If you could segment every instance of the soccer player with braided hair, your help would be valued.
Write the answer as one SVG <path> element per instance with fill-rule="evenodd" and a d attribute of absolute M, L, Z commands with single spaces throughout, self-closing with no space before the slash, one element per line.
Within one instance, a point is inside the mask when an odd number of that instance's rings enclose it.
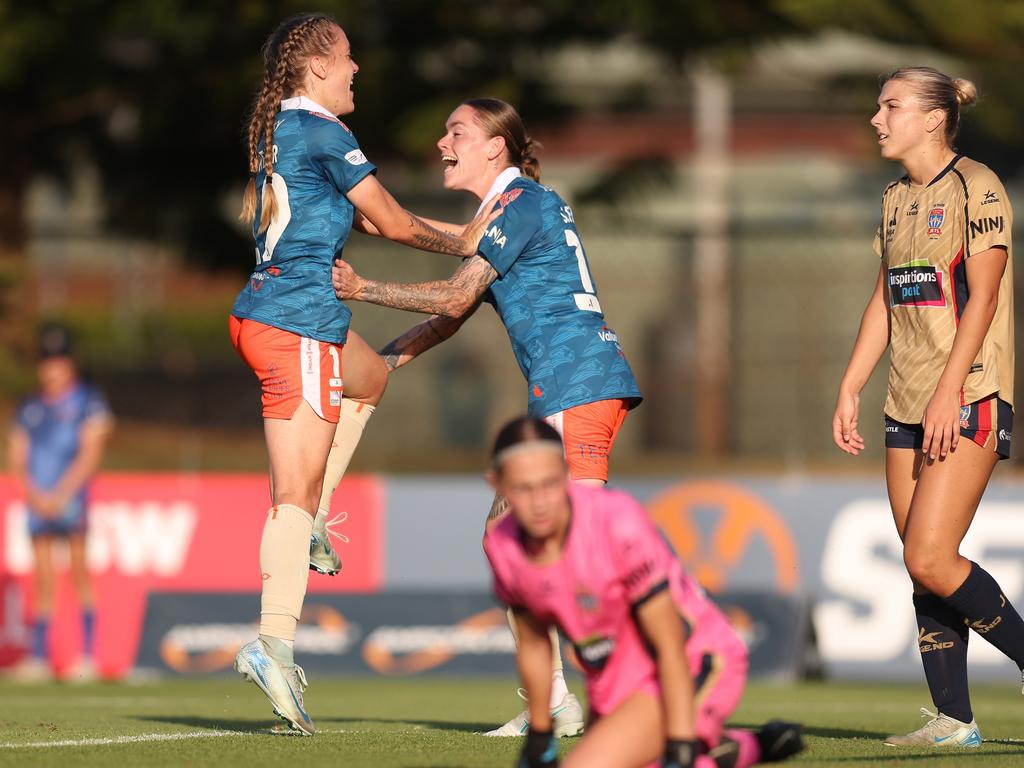
<path fill-rule="evenodd" d="M 448 225 L 443 232 L 404 210 L 375 178 L 375 168 L 361 152 L 353 134 L 337 117 L 354 111 L 353 79 L 358 70 L 345 33 L 335 20 L 320 13 L 289 18 L 272 33 L 265 46 L 265 71 L 248 126 L 249 177 L 240 218 L 252 224 L 257 267 L 234 303 L 229 321 L 232 344 L 260 380 L 272 502 L 263 531 L 259 554 L 262 589 L 259 637 L 239 650 L 234 667 L 268 695 L 276 713 L 301 733 L 311 735 L 315 727 L 304 707 L 305 674 L 294 662 L 293 643 L 310 568 L 332 574 L 341 564 L 328 543 L 325 518 L 331 495 L 387 381 L 385 364 L 349 327 L 351 311 L 335 297 L 330 280 L 331 261 L 343 249 L 354 221 L 392 240 L 418 248 L 457 255 L 473 254 L 491 214 L 482 214 L 462 231 Z"/>
<path fill-rule="evenodd" d="M 529 414 L 548 420 L 563 435 L 572 479 L 601 486 L 607 481 L 609 454 L 629 410 L 641 401 L 641 393 L 614 331 L 608 328 L 571 208 L 553 189 L 540 184 L 540 166 L 520 115 L 511 105 L 494 98 L 473 98 L 462 103 L 448 116 L 445 135 L 438 141 L 446 189 L 468 191 L 481 201 L 478 216 L 489 210 L 496 195 L 500 214 L 481 241 L 479 249 L 446 280 L 415 284 L 392 283 L 363 279 L 344 261 L 335 262 L 334 283 L 339 296 L 432 315 L 381 350 L 390 370 L 398 368 L 454 334 L 484 300 L 493 304 L 506 329 L 527 385 Z M 558 737 L 579 734 L 585 723 L 578 699 L 567 689 L 555 634 L 550 707 Z M 527 730 L 528 716 L 526 710 L 486 735 L 518 737 Z M 505 510 L 504 501 L 496 497 L 486 524 L 493 525 Z"/>
<path fill-rule="evenodd" d="M 839 392 L 832 427 L 837 447 L 856 457 L 866 444 L 858 429 L 860 393 L 887 347 L 890 351 L 890 368 L 884 418 L 888 496 L 912 589 L 923 669 L 936 711 L 923 710 L 929 722 L 909 734 L 890 736 L 884 743 L 895 746 L 978 747 L 982 741 L 968 693 L 967 648 L 971 628 L 1024 669 L 1024 622 L 990 574 L 982 566 L 963 557 L 959 551 L 997 461 L 1009 457 L 1012 433 L 1014 356 L 1012 251 L 1012 212 L 1003 184 L 991 169 L 960 154 L 954 147 L 962 107 L 976 100 L 974 84 L 927 67 L 904 67 L 885 79 L 871 124 L 877 131 L 882 157 L 900 163 L 906 173 L 884 190 L 875 250 L 882 261 Z"/>

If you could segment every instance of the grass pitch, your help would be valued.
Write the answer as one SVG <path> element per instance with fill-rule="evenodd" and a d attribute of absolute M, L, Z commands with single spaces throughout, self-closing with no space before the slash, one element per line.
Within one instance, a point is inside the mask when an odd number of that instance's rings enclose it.
<path fill-rule="evenodd" d="M 520 747 L 519 739 L 489 739 L 478 734 L 518 712 L 512 680 L 444 679 L 314 680 L 305 700 L 319 730 L 314 738 L 275 734 L 268 704 L 255 686 L 231 679 L 130 684 L 0 686 L 0 766 L 101 766 L 108 768 L 147 766 L 216 766 L 220 768 L 255 768 L 259 766 L 372 768 L 513 766 Z M 899 750 L 882 746 L 881 739 L 893 732 L 906 732 L 919 726 L 918 708 L 929 703 L 924 685 L 908 686 L 817 683 L 793 686 L 751 685 L 733 723 L 753 726 L 775 717 L 804 722 L 808 748 L 794 763 L 804 766 L 974 766 L 992 768 L 1024 765 L 1024 700 L 1009 681 L 1004 687 L 976 686 L 973 692 L 975 712 L 986 742 L 980 749 L 951 752 Z M 570 750 L 576 739 L 563 740 L 562 750 Z"/>

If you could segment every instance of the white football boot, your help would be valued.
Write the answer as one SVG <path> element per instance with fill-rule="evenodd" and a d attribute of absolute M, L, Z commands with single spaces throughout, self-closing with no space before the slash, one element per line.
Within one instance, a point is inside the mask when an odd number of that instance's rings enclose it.
<path fill-rule="evenodd" d="M 252 681 L 262 690 L 272 703 L 275 713 L 286 721 L 294 729 L 304 735 L 313 735 L 315 731 L 314 725 L 304 708 L 302 693 L 308 686 L 302 667 L 295 665 L 285 665 L 275 659 L 267 645 L 262 639 L 259 638 L 243 646 L 238 652 L 233 667 L 245 679 Z"/>
<path fill-rule="evenodd" d="M 553 721 L 553 733 L 556 738 L 575 736 L 583 732 L 585 720 L 582 707 L 576 696 L 570 692 L 565 695 L 559 704 L 551 708 L 551 714 Z M 485 733 L 484 736 L 501 737 L 513 737 L 525 735 L 529 727 L 528 711 L 525 710 L 514 718 L 498 728 Z M 525 689 L 519 688 L 516 694 L 526 702 Z"/>
<path fill-rule="evenodd" d="M 977 748 L 982 745 L 982 736 L 975 720 L 968 723 L 961 722 L 944 714 L 937 714 L 925 708 L 921 708 L 922 717 L 932 718 L 919 729 L 903 736 L 889 736 L 883 743 L 890 746 L 916 746 Z"/>
<path fill-rule="evenodd" d="M 310 542 L 310 569 L 322 574 L 333 576 L 342 571 L 342 563 L 340 558 L 333 548 L 330 538 L 334 537 L 345 543 L 349 542 L 348 537 L 332 528 L 344 523 L 347 519 L 347 512 L 343 511 L 330 520 L 324 520 L 323 526 L 318 528 L 315 521 Z"/>

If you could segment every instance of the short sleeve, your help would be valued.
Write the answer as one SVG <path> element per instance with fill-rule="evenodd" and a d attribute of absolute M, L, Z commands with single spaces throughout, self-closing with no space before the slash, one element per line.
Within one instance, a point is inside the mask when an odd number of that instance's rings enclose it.
<path fill-rule="evenodd" d="M 1012 212 L 1004 188 L 994 173 L 988 172 L 975 179 L 968 197 L 968 254 L 974 254 L 996 247 L 1009 248 L 1011 238 Z"/>
<path fill-rule="evenodd" d="M 322 167 L 333 185 L 345 195 L 368 175 L 376 172 L 376 166 L 369 162 L 359 147 L 354 135 L 339 123 L 327 121 L 316 134 L 316 149 L 311 151 L 311 158 Z"/>
<path fill-rule="evenodd" d="M 106 399 L 102 393 L 97 389 L 90 388 L 86 396 L 83 411 L 83 422 L 96 421 L 103 422 L 111 420 L 112 416 L 112 412 Z"/>
<path fill-rule="evenodd" d="M 530 244 L 541 225 L 538 193 L 534 190 L 516 187 L 502 195 L 506 202 L 502 214 L 491 223 L 478 246 L 478 253 L 490 263 L 500 277 L 504 277 Z"/>
<path fill-rule="evenodd" d="M 637 502 L 624 494 L 620 494 L 619 508 L 613 515 L 612 533 L 616 543 L 615 550 L 617 554 L 617 575 L 624 587 L 627 600 L 635 606 L 668 587 L 668 582 L 672 560 L 672 555 L 646 510 Z"/>

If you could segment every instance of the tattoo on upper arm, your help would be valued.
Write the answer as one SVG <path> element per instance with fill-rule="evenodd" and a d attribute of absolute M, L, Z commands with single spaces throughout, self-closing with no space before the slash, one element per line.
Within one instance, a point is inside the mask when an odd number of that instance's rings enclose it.
<path fill-rule="evenodd" d="M 485 522 L 489 523 L 504 515 L 508 510 L 510 506 L 508 500 L 502 496 L 496 495 L 489 513 Z"/>

